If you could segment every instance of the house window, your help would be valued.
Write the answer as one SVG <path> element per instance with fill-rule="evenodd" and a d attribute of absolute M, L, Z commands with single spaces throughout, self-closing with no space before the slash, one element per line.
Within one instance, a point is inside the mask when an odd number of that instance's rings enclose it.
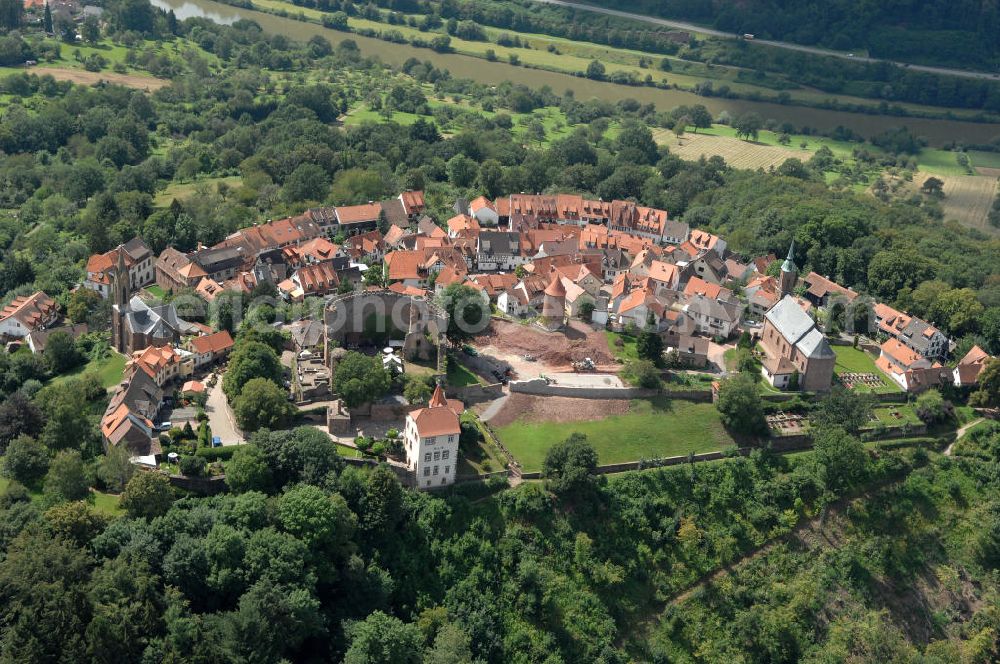
<path fill-rule="evenodd" d="M 454 441 L 454 435 L 449 435 L 448 440 L 449 443 L 453 443 Z M 446 452 L 445 453 L 446 455 Z"/>
<path fill-rule="evenodd" d="M 440 460 L 440 452 L 436 451 L 433 454 L 433 460 L 437 461 Z"/>
<path fill-rule="evenodd" d="M 449 474 L 450 470 L 450 466 L 445 466 L 444 470 L 444 474 L 446 475 Z"/>
<path fill-rule="evenodd" d="M 450 451 L 446 450 L 441 453 L 441 459 L 446 461 L 449 457 L 450 453 Z"/>
<path fill-rule="evenodd" d="M 433 468 L 433 475 L 436 476 L 439 474 L 439 466 L 435 465 Z"/>
<path fill-rule="evenodd" d="M 426 452 L 424 456 L 425 462 L 430 462 L 431 460 L 431 454 Z"/>
<path fill-rule="evenodd" d="M 430 467 L 425 467 L 423 473 L 425 477 L 430 475 Z"/>

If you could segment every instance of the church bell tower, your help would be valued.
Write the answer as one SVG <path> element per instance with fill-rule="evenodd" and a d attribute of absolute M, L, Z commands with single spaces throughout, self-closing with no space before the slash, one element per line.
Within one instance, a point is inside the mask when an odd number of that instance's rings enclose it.
<path fill-rule="evenodd" d="M 786 258 L 781 267 L 780 280 L 780 291 L 782 296 L 793 294 L 798 278 L 798 269 L 794 261 L 794 239 L 791 244 Z"/>
<path fill-rule="evenodd" d="M 129 351 L 125 321 L 128 305 L 130 289 L 128 269 L 125 260 L 125 252 L 123 246 L 119 245 L 117 249 L 117 260 L 111 280 L 110 287 L 112 302 L 111 322 L 112 330 L 112 345 L 120 353 L 127 355 Z"/>

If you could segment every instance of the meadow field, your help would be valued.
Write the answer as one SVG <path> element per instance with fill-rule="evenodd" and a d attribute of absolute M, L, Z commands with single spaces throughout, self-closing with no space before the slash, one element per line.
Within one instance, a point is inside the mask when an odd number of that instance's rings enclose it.
<path fill-rule="evenodd" d="M 547 450 L 554 444 L 574 433 L 584 433 L 597 451 L 600 464 L 609 464 L 719 450 L 734 446 L 734 442 L 721 423 L 718 412 L 712 404 L 673 400 L 663 397 L 651 399 L 633 400 L 628 404 L 627 412 L 598 419 L 567 421 L 540 421 L 528 416 L 496 429 L 499 438 L 528 472 L 540 470 Z"/>

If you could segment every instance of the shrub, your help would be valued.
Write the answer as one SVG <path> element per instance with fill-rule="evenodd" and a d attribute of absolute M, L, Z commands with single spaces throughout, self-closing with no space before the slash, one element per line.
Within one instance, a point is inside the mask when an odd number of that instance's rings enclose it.
<path fill-rule="evenodd" d="M 179 466 L 181 474 L 190 477 L 201 477 L 205 475 L 207 466 L 207 462 L 204 457 L 194 455 L 180 457 Z"/>
<path fill-rule="evenodd" d="M 210 462 L 222 460 L 227 460 L 231 458 L 238 448 L 238 446 L 230 446 L 228 447 L 206 448 L 199 448 L 195 453 L 195 455 L 206 460 L 206 462 Z"/>

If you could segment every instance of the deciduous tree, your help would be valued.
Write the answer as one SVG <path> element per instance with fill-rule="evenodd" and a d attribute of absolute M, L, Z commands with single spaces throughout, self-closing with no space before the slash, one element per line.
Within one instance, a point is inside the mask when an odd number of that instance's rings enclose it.
<path fill-rule="evenodd" d="M 244 385 L 238 397 L 233 400 L 233 411 L 237 422 L 243 431 L 252 432 L 262 428 L 280 429 L 288 425 L 295 416 L 296 407 L 287 400 L 288 392 L 271 380 L 266 378 L 253 378 Z"/>
<path fill-rule="evenodd" d="M 720 413 L 723 424 L 734 432 L 751 436 L 764 436 L 768 430 L 761 401 L 756 382 L 750 375 L 740 374 L 734 377 L 721 381 L 716 406 Z"/>
<path fill-rule="evenodd" d="M 149 472 L 140 472 L 130 479 L 121 498 L 121 505 L 131 517 L 151 519 L 165 514 L 174 500 L 174 495 L 168 479 L 159 473 Z"/>

